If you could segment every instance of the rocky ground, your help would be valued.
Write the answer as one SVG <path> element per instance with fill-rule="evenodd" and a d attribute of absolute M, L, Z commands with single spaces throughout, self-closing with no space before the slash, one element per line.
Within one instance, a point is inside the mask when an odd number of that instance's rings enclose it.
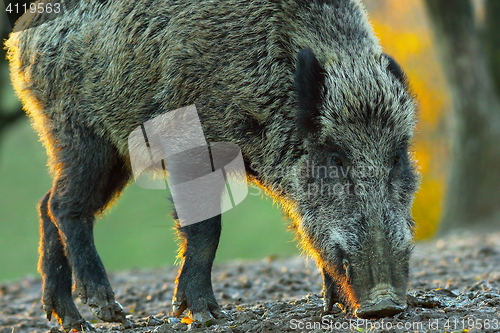
<path fill-rule="evenodd" d="M 78 306 L 85 318 L 90 319 L 98 332 L 127 333 L 138 332 L 163 333 L 188 331 L 199 332 L 438 332 L 500 332 L 500 233 L 480 234 L 466 232 L 425 243 L 416 244 L 411 265 L 411 280 L 407 297 L 409 306 L 407 310 L 393 317 L 374 320 L 359 320 L 344 312 L 322 316 L 321 282 L 319 274 L 313 262 L 300 258 L 281 260 L 267 259 L 255 262 L 233 262 L 214 267 L 213 279 L 215 294 L 229 319 L 215 321 L 208 327 L 169 316 L 169 311 L 177 268 L 146 270 L 135 270 L 110 274 L 110 278 L 118 299 L 134 322 L 135 328 L 124 330 L 117 324 L 110 324 L 92 320 L 92 316 L 86 306 L 78 302 Z M 40 302 L 40 279 L 31 277 L 12 283 L 0 285 L 0 333 L 43 332 L 59 333 L 56 322 L 47 322 L 42 312 Z"/>

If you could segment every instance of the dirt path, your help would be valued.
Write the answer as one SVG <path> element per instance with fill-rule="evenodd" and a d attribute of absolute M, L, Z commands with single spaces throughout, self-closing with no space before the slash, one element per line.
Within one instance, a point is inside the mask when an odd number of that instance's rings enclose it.
<path fill-rule="evenodd" d="M 195 323 L 188 325 L 168 315 L 174 284 L 176 268 L 121 272 L 109 275 L 118 299 L 134 321 L 136 327 L 132 330 L 120 331 L 120 325 L 93 322 L 98 332 L 140 332 L 163 333 L 188 331 L 204 332 L 389 332 L 500 332 L 500 232 L 485 235 L 473 234 L 469 232 L 417 245 L 414 251 L 411 267 L 412 273 L 408 296 L 409 309 L 393 317 L 376 320 L 359 320 L 343 312 L 321 317 L 320 276 L 313 262 L 298 258 L 283 260 L 264 260 L 256 262 L 234 262 L 214 267 L 213 277 L 215 294 L 230 319 L 213 323 L 210 327 L 202 327 Z M 0 333 L 41 332 L 58 332 L 55 322 L 48 323 L 41 310 L 40 300 L 40 282 L 38 278 L 27 278 L 16 282 L 0 286 Z M 86 319 L 93 318 L 86 306 L 78 302 L 78 306 Z"/>

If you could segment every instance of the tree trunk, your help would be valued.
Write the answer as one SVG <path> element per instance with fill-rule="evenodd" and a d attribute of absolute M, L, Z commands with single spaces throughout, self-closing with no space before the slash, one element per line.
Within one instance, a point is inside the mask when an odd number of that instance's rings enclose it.
<path fill-rule="evenodd" d="M 496 0 L 486 0 L 485 9 L 485 35 L 484 42 L 487 49 L 489 64 L 494 81 L 497 98 L 500 96 L 500 31 L 499 27 L 500 9 L 500 1 Z"/>
<path fill-rule="evenodd" d="M 493 223 L 498 224 L 500 212 L 500 102 L 497 94 L 499 85 L 498 76 L 499 68 L 498 17 L 500 17 L 500 0 L 489 0 L 486 6 L 487 18 L 482 27 L 483 31 L 479 30 L 480 25 L 474 22 L 473 8 L 469 0 L 426 0 L 427 9 L 434 28 L 436 42 L 444 67 L 453 99 L 453 105 L 451 133 L 452 160 L 444 213 L 439 232 L 444 233 L 457 228 Z"/>

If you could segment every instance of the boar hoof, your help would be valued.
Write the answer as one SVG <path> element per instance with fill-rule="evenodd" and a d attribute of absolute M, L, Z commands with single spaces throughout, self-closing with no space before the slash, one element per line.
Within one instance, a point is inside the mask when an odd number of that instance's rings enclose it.
<path fill-rule="evenodd" d="M 382 317 L 391 316 L 400 312 L 404 311 L 406 308 L 406 304 L 402 304 L 394 301 L 391 299 L 384 299 L 380 301 L 375 303 L 371 302 L 367 304 L 363 304 L 356 310 L 355 315 L 360 318 L 365 318 Z"/>
<path fill-rule="evenodd" d="M 90 323 L 85 320 L 81 320 L 81 321 L 70 323 L 65 323 L 62 325 L 65 332 L 73 332 L 77 331 L 82 332 L 95 332 L 95 329 Z"/>
<path fill-rule="evenodd" d="M 219 307 L 217 303 L 215 303 L 215 306 L 210 307 L 210 309 L 198 311 L 189 311 L 189 317 L 205 326 L 210 326 L 214 319 L 224 319 L 228 317 L 224 313 Z M 184 310 L 187 309 L 186 302 L 180 303 L 174 300 L 173 304 L 173 315 L 177 317 L 181 315 Z"/>
<path fill-rule="evenodd" d="M 343 311 L 343 305 L 337 302 L 333 302 L 330 300 L 325 300 L 323 303 L 323 314 L 337 314 Z"/>
<path fill-rule="evenodd" d="M 220 310 L 210 310 L 212 311 L 207 311 L 191 313 L 190 311 L 190 316 L 196 321 L 200 322 L 203 326 L 209 326 L 213 324 L 215 319 L 225 319 L 227 318 L 225 314 Z"/>
<path fill-rule="evenodd" d="M 126 317 L 122 306 L 118 302 L 114 301 L 109 302 L 95 303 L 89 303 L 90 309 L 93 314 L 98 318 L 104 321 L 109 322 L 117 322 L 122 323 L 124 328 L 131 328 L 131 323 Z"/>

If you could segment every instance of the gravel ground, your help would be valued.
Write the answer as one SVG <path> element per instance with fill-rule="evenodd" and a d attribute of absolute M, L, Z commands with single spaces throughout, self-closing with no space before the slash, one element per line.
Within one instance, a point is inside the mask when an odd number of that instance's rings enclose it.
<path fill-rule="evenodd" d="M 359 320 L 339 310 L 337 314 L 322 316 L 321 281 L 319 273 L 313 262 L 300 257 L 283 260 L 239 261 L 215 266 L 213 274 L 214 292 L 229 319 L 215 321 L 208 327 L 203 327 L 198 323 L 187 324 L 169 315 L 170 306 L 177 267 L 148 270 L 135 270 L 109 274 L 118 299 L 135 324 L 133 329 L 122 330 L 119 324 L 102 323 L 94 319 L 86 306 L 77 301 L 77 305 L 85 318 L 91 321 L 98 332 L 127 333 L 138 332 L 163 333 L 188 331 L 199 332 L 439 332 L 500 332 L 500 232 L 485 234 L 464 232 L 426 243 L 418 243 L 413 254 L 411 266 L 411 280 L 407 297 L 409 306 L 407 310 L 393 317 L 374 320 Z M 46 320 L 42 312 L 40 301 L 40 280 L 31 276 L 21 280 L 0 286 L 0 333 L 35 332 L 59 332 L 57 324 Z"/>

